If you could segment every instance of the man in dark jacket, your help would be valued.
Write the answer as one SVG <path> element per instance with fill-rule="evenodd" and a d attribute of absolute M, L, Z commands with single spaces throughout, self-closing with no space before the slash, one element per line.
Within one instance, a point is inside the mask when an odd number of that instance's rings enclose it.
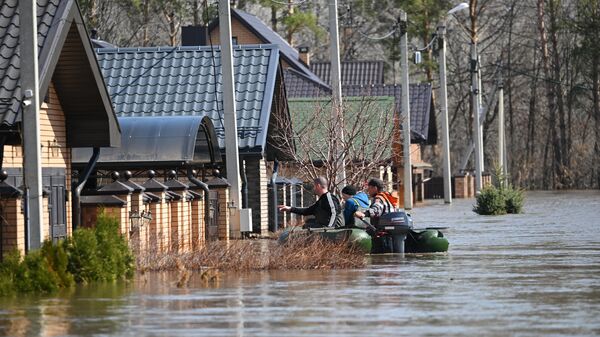
<path fill-rule="evenodd" d="M 328 191 L 327 184 L 327 179 L 323 177 L 319 177 L 313 180 L 315 194 L 319 196 L 318 200 L 311 206 L 303 208 L 293 207 L 282 205 L 278 206 L 279 211 L 286 212 L 290 212 L 304 216 L 309 215 L 315 215 L 314 223 L 307 223 L 308 227 L 339 227 L 343 226 L 343 218 L 341 212 L 341 207 L 338 198 Z"/>

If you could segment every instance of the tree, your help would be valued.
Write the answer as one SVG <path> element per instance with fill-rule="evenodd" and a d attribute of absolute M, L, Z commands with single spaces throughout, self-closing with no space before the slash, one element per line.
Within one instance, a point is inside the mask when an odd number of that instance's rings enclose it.
<path fill-rule="evenodd" d="M 331 118 L 330 100 L 308 99 L 291 100 L 292 121 L 281 119 L 276 121 L 280 130 L 290 130 L 287 136 L 282 133 L 274 138 L 271 145 L 278 149 L 288 157 L 293 159 L 294 172 L 303 178 L 312 179 L 323 175 L 328 179 L 331 191 L 339 192 L 339 185 L 343 183 L 361 186 L 380 166 L 389 163 L 392 157 L 391 153 L 394 125 L 400 125 L 395 117 L 393 98 L 363 97 L 344 100 L 344 117 Z M 344 155 L 346 159 L 347 178 L 345 182 L 338 181 L 338 172 L 341 168 L 340 159 Z M 338 138 L 339 130 L 342 126 L 344 130 L 344 140 Z"/>

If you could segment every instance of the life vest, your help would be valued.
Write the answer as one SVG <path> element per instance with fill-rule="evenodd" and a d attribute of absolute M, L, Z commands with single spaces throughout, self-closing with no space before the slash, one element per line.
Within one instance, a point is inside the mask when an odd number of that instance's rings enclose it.
<path fill-rule="evenodd" d="M 394 212 L 398 203 L 398 198 L 395 197 L 388 192 L 380 192 L 378 193 L 377 193 L 374 199 L 375 200 L 379 199 L 384 205 L 384 213 Z"/>

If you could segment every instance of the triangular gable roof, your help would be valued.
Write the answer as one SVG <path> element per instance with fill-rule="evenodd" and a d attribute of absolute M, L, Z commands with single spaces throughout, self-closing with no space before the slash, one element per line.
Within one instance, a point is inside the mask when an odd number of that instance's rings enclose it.
<path fill-rule="evenodd" d="M 309 80 L 314 82 L 318 85 L 328 87 L 328 85 L 322 81 L 323 80 L 313 73 L 306 64 L 299 59 L 299 52 L 277 33 L 257 17 L 241 10 L 233 8 L 232 7 L 231 12 L 232 17 L 239 21 L 243 25 L 255 34 L 263 43 L 270 44 L 274 44 L 278 46 L 281 53 L 282 59 L 286 61 L 292 68 L 305 75 Z M 210 32 L 219 25 L 218 19 L 214 19 L 209 26 L 209 32 Z"/>
<path fill-rule="evenodd" d="M 222 84 L 220 50 L 215 47 L 203 46 L 201 47 L 170 47 L 97 49 L 98 57 L 104 77 L 119 117 L 188 116 L 208 116 L 213 122 L 221 150 L 225 148 L 222 94 Z M 263 154 L 267 144 L 267 135 L 272 105 L 277 103 L 273 99 L 279 73 L 279 54 L 278 47 L 274 45 L 239 45 L 234 47 L 234 71 L 239 150 L 244 153 Z"/>
<path fill-rule="evenodd" d="M 68 145 L 72 147 L 95 147 L 118 146 L 120 142 L 120 132 L 108 93 L 105 86 L 80 12 L 75 0 L 37 0 L 40 98 L 44 97 L 52 79 L 54 83 L 66 117 Z M 0 37 L 2 41 L 0 56 L 0 128 L 12 127 L 21 120 L 20 113 L 21 109 L 20 64 L 18 0 L 4 0 L 0 5 Z"/>

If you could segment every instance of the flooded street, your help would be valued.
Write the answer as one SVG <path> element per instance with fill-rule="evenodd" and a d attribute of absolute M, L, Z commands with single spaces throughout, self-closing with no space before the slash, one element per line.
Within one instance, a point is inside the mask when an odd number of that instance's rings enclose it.
<path fill-rule="evenodd" d="M 527 194 L 524 215 L 479 216 L 471 211 L 474 200 L 455 200 L 451 206 L 437 200 L 411 211 L 416 227 L 449 226 L 444 232 L 450 241 L 449 253 L 440 255 L 372 256 L 367 266 L 358 270 L 310 271 L 284 271 L 225 275 L 217 284 L 207 286 L 197 275 L 192 277 L 188 288 L 180 289 L 175 286 L 177 274 L 145 274 L 131 284 L 80 288 L 53 298 L 23 298 L 0 301 L 0 335 L 7 336 L 351 336 L 483 336 L 599 336 L 600 330 L 600 192 L 533 192 Z"/>

